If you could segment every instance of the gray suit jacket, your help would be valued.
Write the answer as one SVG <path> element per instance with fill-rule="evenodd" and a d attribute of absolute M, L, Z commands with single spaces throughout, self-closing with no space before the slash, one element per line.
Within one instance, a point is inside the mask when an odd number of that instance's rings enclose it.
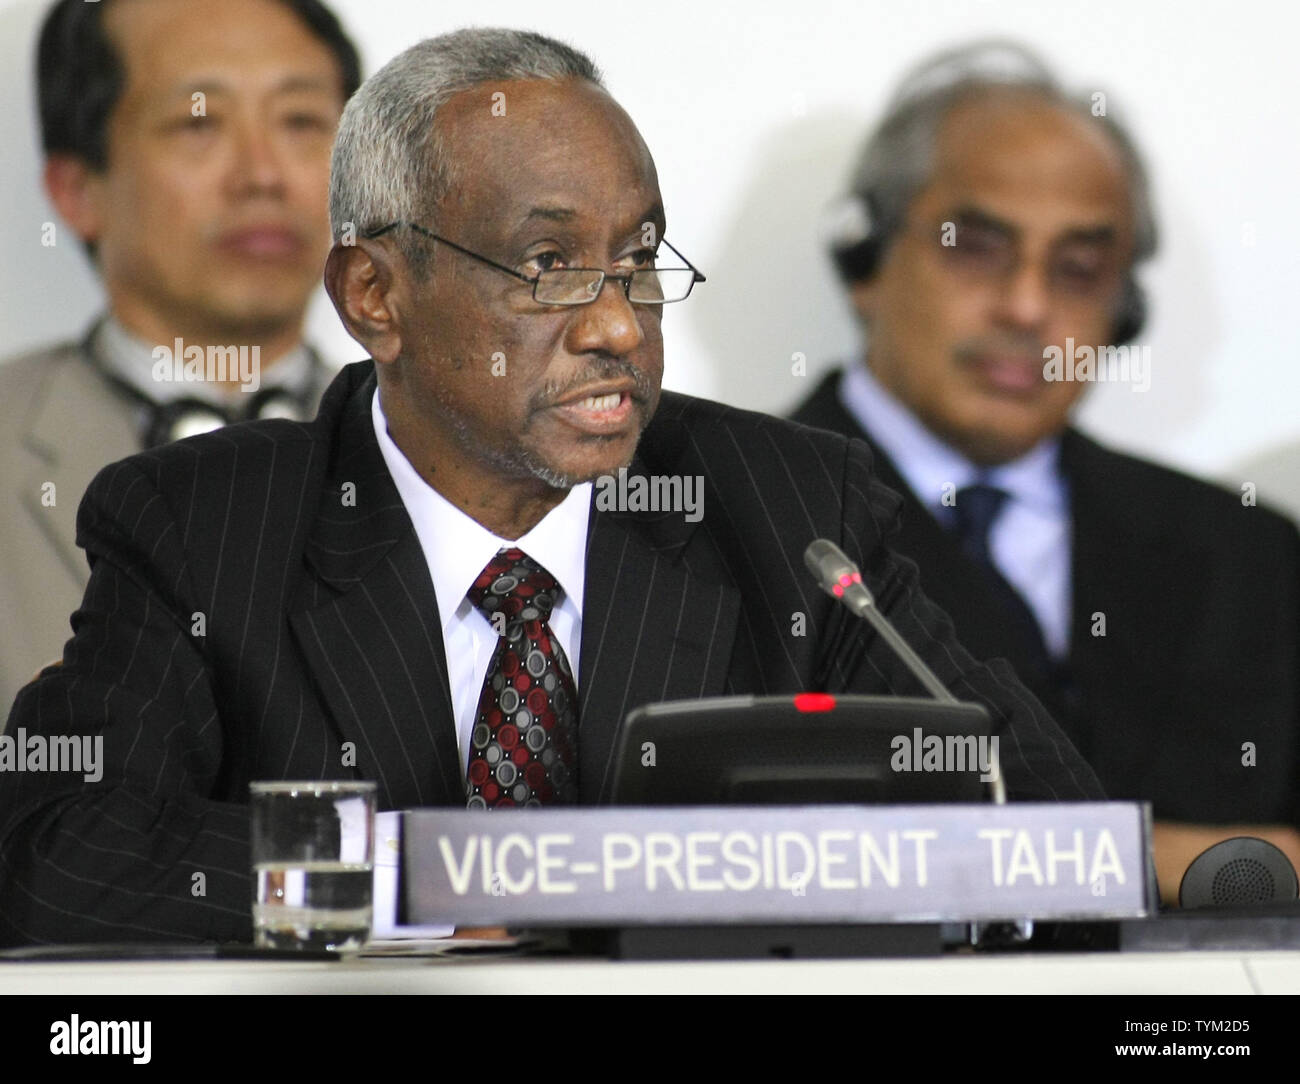
<path fill-rule="evenodd" d="M 89 482 L 103 465 L 139 451 L 134 405 L 122 398 L 85 360 L 77 343 L 67 343 L 20 356 L 0 365 L 0 491 L 6 512 L 0 519 L 0 698 L 5 716 L 18 690 L 43 666 L 59 658 L 71 631 L 68 617 L 82 600 L 89 573 L 85 554 L 76 545 L 76 511 Z"/>
<path fill-rule="evenodd" d="M 61 658 L 63 646 L 71 634 L 70 615 L 80 604 L 90 575 L 85 553 L 76 545 L 76 512 L 94 475 L 105 465 L 141 451 L 139 405 L 122 396 L 87 360 L 79 343 L 66 343 L 35 351 L 0 364 L 0 489 L 7 514 L 0 516 L 0 732 L 18 690 L 44 666 Z M 315 411 L 322 385 L 310 407 Z"/>

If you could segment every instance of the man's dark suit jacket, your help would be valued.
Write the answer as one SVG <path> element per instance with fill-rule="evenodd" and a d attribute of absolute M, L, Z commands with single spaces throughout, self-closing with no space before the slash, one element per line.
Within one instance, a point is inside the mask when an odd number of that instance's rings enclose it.
<path fill-rule="evenodd" d="M 1029 649 L 1002 611 L 984 576 L 907 486 L 895 467 L 842 404 L 836 371 L 791 415 L 800 422 L 866 440 L 874 450 L 877 477 L 904 496 L 900 532 L 893 545 L 917 562 L 927 595 L 953 617 L 961 641 L 977 658 L 1007 658 L 1021 677 L 1058 711 L 1058 720 L 1114 799 L 1151 800 L 1156 818 L 1187 822 L 1300 824 L 1300 581 L 1300 541 L 1292 524 L 1264 508 L 1244 506 L 1238 496 L 1168 469 L 1107 450 L 1071 428 L 1061 438 L 1061 467 L 1070 492 L 1073 546 L 1071 640 L 1066 694 L 1039 684 Z M 1093 634 L 1103 614 L 1106 635 Z"/>
<path fill-rule="evenodd" d="M 79 511 L 79 537 L 93 570 L 63 661 L 18 695 L 8 731 L 103 734 L 106 763 L 102 783 L 48 773 L 0 776 L 0 938 L 10 942 L 173 937 L 247 940 L 251 935 L 247 787 L 252 779 L 364 778 L 377 781 L 380 808 L 464 804 L 463 783 L 435 594 L 420 543 L 383 461 L 372 427 L 373 364 L 364 361 L 343 370 L 311 424 L 274 421 L 239 425 L 119 461 L 98 474 Z M 616 725 L 635 706 L 664 699 L 816 689 L 924 695 L 885 644 L 818 590 L 803 567 L 802 550 L 816 536 L 832 538 L 858 560 L 882 607 L 958 697 L 988 703 L 1002 728 L 1001 754 L 1010 797 L 1041 800 L 1102 798 L 1093 773 L 1005 665 L 979 666 L 955 641 L 947 618 L 917 590 L 915 568 L 886 548 L 900 499 L 874 480 L 866 446 L 777 419 L 667 392 L 641 440 L 632 472 L 703 477 L 703 518 L 692 524 L 681 514 L 591 511 L 579 676 L 580 802 L 607 800 Z M 356 743 L 355 768 L 342 765 L 346 742 Z M 806 615 L 806 635 L 794 635 L 797 613 Z M 205 896 L 191 892 L 198 873 L 206 878 Z"/>

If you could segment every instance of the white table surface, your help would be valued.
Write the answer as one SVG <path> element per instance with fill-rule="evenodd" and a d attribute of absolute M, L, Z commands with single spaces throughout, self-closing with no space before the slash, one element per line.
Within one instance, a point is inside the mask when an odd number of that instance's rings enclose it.
<path fill-rule="evenodd" d="M 1300 952 L 1232 952 L 1049 954 L 874 960 L 795 960 L 655 963 L 556 958 L 398 959 L 365 958 L 334 963 L 226 960 L 173 961 L 17 962 L 0 964 L 0 994 L 356 994 L 515 993 L 545 989 L 547 993 L 893 993 L 1265 994 L 1300 993 Z"/>

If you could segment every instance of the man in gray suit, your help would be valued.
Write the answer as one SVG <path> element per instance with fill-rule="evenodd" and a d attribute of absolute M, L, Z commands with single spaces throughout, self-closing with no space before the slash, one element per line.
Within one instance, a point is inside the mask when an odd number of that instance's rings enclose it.
<path fill-rule="evenodd" d="M 88 578 L 86 559 L 76 546 L 75 514 L 88 482 L 102 465 L 153 445 L 249 416 L 311 416 L 330 374 L 302 340 L 303 318 L 329 248 L 327 209 L 329 150 L 343 103 L 359 83 L 358 53 L 320 0 L 161 0 L 157 2 L 60 0 L 45 19 L 38 46 L 38 85 L 46 192 L 62 218 L 81 239 L 104 285 L 108 310 L 82 338 L 0 364 L 0 442 L 10 514 L 0 519 L 0 612 L 6 616 L 0 654 L 0 703 L 6 713 L 17 691 L 40 667 L 57 659 Z"/>

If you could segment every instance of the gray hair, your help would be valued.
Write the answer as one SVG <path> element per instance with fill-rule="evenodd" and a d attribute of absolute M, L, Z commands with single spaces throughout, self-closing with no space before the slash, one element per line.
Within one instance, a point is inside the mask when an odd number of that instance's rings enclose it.
<path fill-rule="evenodd" d="M 566 44 L 533 32 L 490 28 L 468 28 L 422 41 L 397 56 L 367 80 L 346 104 L 333 147 L 329 199 L 331 226 L 337 241 L 349 225 L 359 235 L 394 222 L 417 221 L 427 225 L 437 204 L 452 182 L 454 161 L 436 127 L 436 112 L 456 94 L 482 84 L 515 80 L 579 78 L 604 87 L 601 73 L 589 57 Z M 406 231 L 399 231 L 396 242 L 419 275 L 427 269 L 427 249 Z"/>
<path fill-rule="evenodd" d="M 1068 94 L 1041 60 L 1025 47 L 1011 41 L 987 40 L 947 51 L 925 61 L 907 75 L 886 107 L 886 114 L 866 141 L 851 176 L 850 193 L 869 213 L 843 224 L 830 245 L 844 276 L 857 278 L 852 269 L 861 260 L 853 254 L 869 237 L 886 242 L 903 224 L 909 204 L 929 180 L 941 125 L 954 107 L 973 98 L 1004 89 L 1026 92 L 1100 124 L 1119 150 L 1129 181 L 1135 236 L 1134 264 L 1151 257 L 1157 246 L 1157 231 L 1147 172 L 1135 144 L 1123 127 L 1108 115 L 1095 115 L 1092 98 Z"/>

